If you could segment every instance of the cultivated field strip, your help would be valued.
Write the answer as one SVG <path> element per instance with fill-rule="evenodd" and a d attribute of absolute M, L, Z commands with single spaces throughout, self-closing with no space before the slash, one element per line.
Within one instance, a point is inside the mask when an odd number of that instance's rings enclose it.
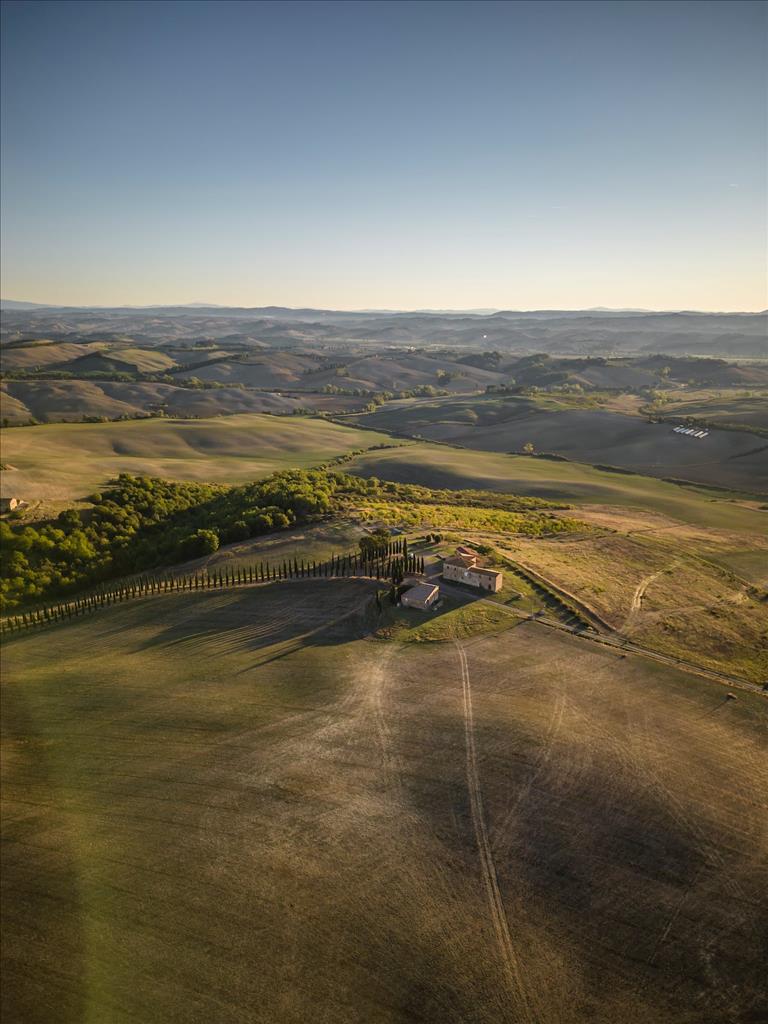
<path fill-rule="evenodd" d="M 460 643 L 383 641 L 361 609 L 374 584 L 352 579 L 166 597 L 163 602 L 128 602 L 64 629 L 22 635 L 8 646 L 3 683 L 4 993 L 7 1019 L 32 1024 L 136 1024 L 296 1024 L 300 1021 L 391 1024 L 720 1024 L 762 1019 L 765 809 L 761 755 L 765 702 L 752 692 L 732 701 L 712 682 L 554 630 L 521 620 L 517 629 Z"/>
<path fill-rule="evenodd" d="M 466 654 L 459 640 L 454 641 L 458 655 L 462 682 L 466 751 L 466 770 L 471 812 L 480 862 L 481 873 L 486 893 L 489 910 L 500 954 L 508 980 L 510 996 L 517 1010 L 517 1019 L 534 1024 L 537 1017 L 533 1014 L 522 968 L 511 935 L 497 876 L 483 804 L 476 750 L 470 673 Z"/>

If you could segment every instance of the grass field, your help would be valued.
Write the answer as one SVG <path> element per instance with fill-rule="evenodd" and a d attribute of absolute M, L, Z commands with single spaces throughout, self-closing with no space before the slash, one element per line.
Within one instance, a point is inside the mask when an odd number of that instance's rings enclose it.
<path fill-rule="evenodd" d="M 524 537 L 498 538 L 497 549 L 521 565 L 530 568 L 574 596 L 616 630 L 647 647 L 758 683 L 768 679 L 768 604 L 728 570 L 699 558 L 695 543 L 687 543 L 684 537 L 654 533 L 630 536 L 619 532 L 534 541 Z M 756 551 L 768 564 L 768 543 Z"/>
<path fill-rule="evenodd" d="M 533 512 L 518 513 L 495 508 L 478 508 L 454 504 L 408 503 L 370 500 L 362 502 L 354 511 L 366 523 L 405 526 L 409 528 L 428 527 L 440 529 L 469 530 L 482 530 L 500 533 L 527 533 L 533 535 L 550 532 L 566 532 L 585 529 L 583 525 L 569 517 Z"/>
<path fill-rule="evenodd" d="M 715 424 L 724 423 L 738 425 L 744 429 L 755 428 L 768 432 L 768 390 L 758 388 L 753 390 L 732 392 L 713 389 L 692 389 L 670 391 L 662 410 L 664 415 L 687 416 Z"/>
<path fill-rule="evenodd" d="M 724 493 L 697 487 L 686 487 L 639 475 L 607 472 L 581 464 L 415 443 L 392 449 L 370 452 L 357 457 L 345 468 L 352 473 L 433 487 L 477 488 L 571 502 L 577 505 L 610 505 L 625 509 L 647 509 L 686 523 L 752 534 L 768 535 L 768 513 L 757 510 L 757 502 L 738 503 Z"/>
<path fill-rule="evenodd" d="M 26 500 L 69 501 L 81 498 L 101 486 L 105 481 L 123 471 L 178 480 L 195 480 L 236 484 L 261 477 L 281 468 L 310 466 L 343 453 L 390 440 L 387 436 L 343 426 L 313 418 L 290 418 L 252 414 L 201 420 L 156 419 L 94 424 L 50 424 L 9 429 L 2 432 L 3 463 L 13 465 L 14 471 L 2 473 L 3 492 L 13 492 Z"/>
<path fill-rule="evenodd" d="M 767 906 L 765 700 L 748 692 L 729 702 L 724 687 L 527 622 L 493 634 L 415 644 L 371 639 L 370 583 L 309 581 L 296 584 L 154 598 L 114 608 L 82 621 L 8 643 L 3 674 L 3 1019 L 31 1024 L 296 1024 L 303 1021 L 454 1024 L 618 1024 L 717 1024 L 762 1020 L 768 1012 L 763 955 Z"/>

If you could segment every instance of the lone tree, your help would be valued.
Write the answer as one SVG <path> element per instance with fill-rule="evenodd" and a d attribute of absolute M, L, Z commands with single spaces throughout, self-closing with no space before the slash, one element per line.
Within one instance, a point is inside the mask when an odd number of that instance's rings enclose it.
<path fill-rule="evenodd" d="M 533 442 L 529 441 L 523 445 L 523 451 L 527 454 L 533 454 L 535 450 L 535 446 L 534 446 Z"/>

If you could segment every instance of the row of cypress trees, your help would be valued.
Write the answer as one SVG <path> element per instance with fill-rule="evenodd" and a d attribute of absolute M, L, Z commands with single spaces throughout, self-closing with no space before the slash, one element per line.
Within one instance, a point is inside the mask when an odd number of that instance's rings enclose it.
<path fill-rule="evenodd" d="M 73 619 L 111 605 L 135 598 L 154 594 L 227 588 L 247 584 L 273 582 L 290 579 L 362 576 L 401 582 L 405 573 L 423 571 L 424 559 L 408 553 L 407 541 L 397 541 L 371 554 L 360 551 L 336 555 L 325 561 L 290 559 L 272 565 L 262 562 L 246 567 L 229 568 L 181 576 L 162 576 L 146 574 L 117 585 L 100 587 L 88 595 L 0 619 L 0 634 L 12 634 L 29 628 Z"/>

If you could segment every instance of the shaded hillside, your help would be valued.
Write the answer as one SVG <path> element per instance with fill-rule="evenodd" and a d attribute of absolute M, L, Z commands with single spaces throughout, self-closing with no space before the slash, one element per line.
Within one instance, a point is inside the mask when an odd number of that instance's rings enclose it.
<path fill-rule="evenodd" d="M 705 484 L 768 493 L 768 440 L 746 432 L 711 430 L 705 439 L 677 434 L 669 423 L 649 423 L 644 418 L 594 409 L 547 410 L 531 400 L 516 398 L 496 399 L 489 395 L 459 402 L 443 399 L 391 405 L 356 420 L 377 429 L 493 452 L 521 452 L 530 444 L 535 452 L 554 453 L 576 461 L 621 468 L 649 476 L 679 478 Z"/>
<path fill-rule="evenodd" d="M 241 412 L 290 412 L 300 404 L 296 401 L 269 393 L 249 392 L 239 388 L 225 388 L 213 390 L 191 390 L 162 384 L 138 383 L 97 382 L 78 380 L 59 381 L 9 381 L 4 383 L 0 395 L 0 408 L 3 417 L 14 423 L 34 419 L 40 422 L 77 421 L 90 417 L 103 417 L 110 419 L 155 414 L 162 411 L 169 415 L 200 417 Z"/>

